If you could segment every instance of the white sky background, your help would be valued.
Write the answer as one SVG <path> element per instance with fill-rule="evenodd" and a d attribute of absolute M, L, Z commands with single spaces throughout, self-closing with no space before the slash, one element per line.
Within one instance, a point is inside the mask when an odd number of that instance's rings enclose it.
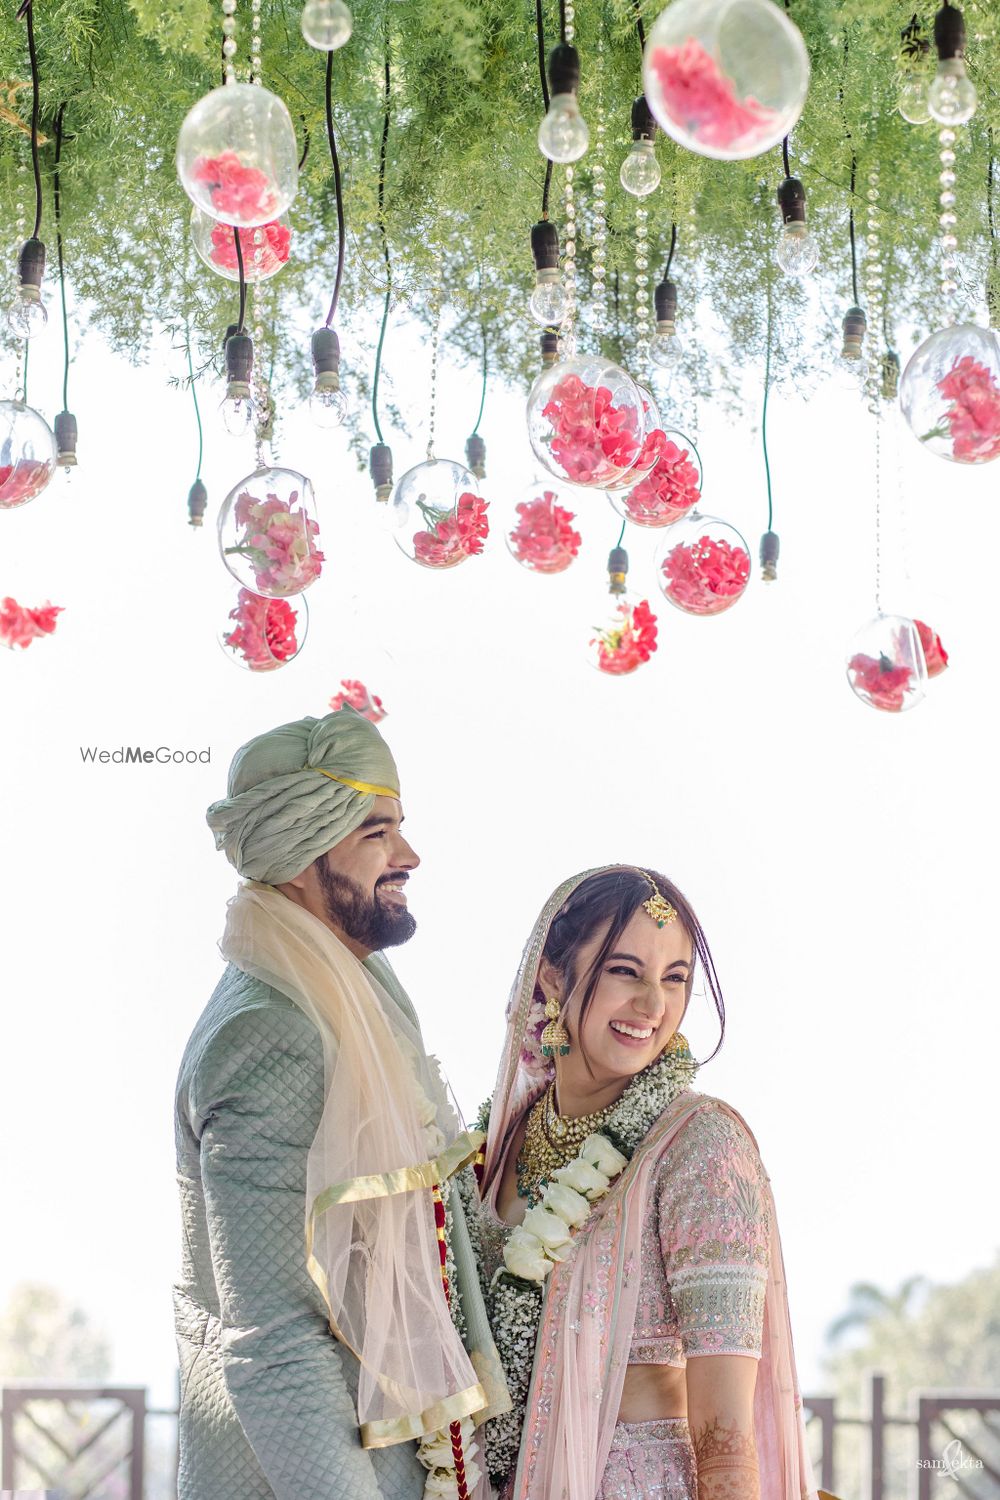
<path fill-rule="evenodd" d="M 873 613 L 871 424 L 858 401 L 828 387 L 807 404 L 779 390 L 770 411 L 781 578 L 718 619 L 689 620 L 660 600 L 661 650 L 631 679 L 605 680 L 583 660 L 618 523 L 600 494 L 577 496 L 586 549 L 566 576 L 537 579 L 517 567 L 496 535 L 484 557 L 442 575 L 412 565 L 374 524 L 372 491 L 337 436 L 317 433 L 302 414 L 284 418 L 278 454 L 315 478 L 328 569 L 310 594 L 311 636 L 301 657 L 281 672 L 257 678 L 227 663 L 214 638 L 231 598 L 210 525 L 195 533 L 185 523 L 196 443 L 189 398 L 166 385 L 182 356 L 136 372 L 88 335 L 72 373 L 69 402 L 80 418 L 80 469 L 28 506 L 0 517 L 0 595 L 65 604 L 55 637 L 0 657 L 0 777 L 4 863 L 0 965 L 3 1011 L 1 1299 L 23 1277 L 52 1283 L 84 1306 L 113 1339 L 115 1377 L 172 1398 L 173 1345 L 169 1293 L 180 1241 L 173 1176 L 172 1089 L 183 1044 L 222 970 L 216 945 L 236 876 L 212 844 L 203 811 L 224 789 L 231 753 L 252 734 L 307 713 L 321 715 L 341 676 L 363 674 L 392 711 L 384 727 L 401 767 L 408 835 L 424 860 L 409 889 L 420 932 L 394 959 L 468 1115 L 492 1087 L 506 996 L 526 934 L 548 892 L 567 874 L 609 860 L 661 866 L 694 900 L 712 944 L 729 1008 L 728 1039 L 698 1085 L 735 1103 L 756 1133 L 776 1191 L 802 1385 L 816 1390 L 823 1332 L 860 1278 L 891 1288 L 913 1272 L 948 1281 L 992 1260 L 999 1243 L 992 1180 L 998 1026 L 995 973 L 995 753 L 997 469 L 964 470 L 922 454 L 904 434 L 912 585 L 886 594 L 885 604 L 924 616 L 942 632 L 953 664 L 913 713 L 889 717 L 861 706 L 844 680 L 846 642 Z M 758 431 L 701 411 L 706 509 L 740 525 L 754 551 L 767 514 Z M 495 512 L 532 477 L 519 393 L 490 392 L 483 425 Z M 475 374 L 444 366 L 438 455 L 460 457 L 479 402 Z M 228 488 L 254 467 L 251 442 L 233 443 L 209 409 L 205 472 L 212 517 Z M 209 766 L 84 766 L 80 745 L 212 748 Z M 417 416 L 429 358 L 398 334 L 387 360 L 397 393 Z M 33 355 L 30 396 L 52 418 L 62 377 L 56 325 Z M 654 537 L 629 536 L 633 585 L 649 592 Z M 391 433 L 397 475 L 424 455 L 419 421 L 410 440 Z M 702 1056 L 716 1041 L 705 998 L 685 1029 Z"/>

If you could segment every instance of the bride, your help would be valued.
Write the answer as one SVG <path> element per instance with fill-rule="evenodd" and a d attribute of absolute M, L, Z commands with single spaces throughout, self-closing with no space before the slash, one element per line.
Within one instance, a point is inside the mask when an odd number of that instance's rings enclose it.
<path fill-rule="evenodd" d="M 478 1236 L 494 1334 L 513 1399 L 513 1411 L 486 1424 L 485 1448 L 490 1480 L 508 1500 L 816 1500 L 792 1349 L 781 1252 L 770 1185 L 749 1127 L 729 1104 L 690 1088 L 697 1068 L 680 1030 L 699 963 L 724 1029 L 724 1007 L 708 944 L 689 902 L 663 875 L 615 865 L 572 878 L 553 893 L 529 938 L 509 1006 L 507 1039 L 490 1108 Z"/>

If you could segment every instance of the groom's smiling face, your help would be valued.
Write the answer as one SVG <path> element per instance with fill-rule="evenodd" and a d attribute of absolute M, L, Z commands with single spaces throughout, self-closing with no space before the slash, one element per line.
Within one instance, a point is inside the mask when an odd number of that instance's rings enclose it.
<path fill-rule="evenodd" d="M 402 833 L 403 814 L 399 800 L 378 796 L 365 822 L 315 862 L 292 884 L 301 884 L 303 904 L 332 928 L 350 950 L 362 958 L 375 951 L 404 943 L 412 936 L 417 925 L 407 906 L 406 882 L 420 860 Z"/>

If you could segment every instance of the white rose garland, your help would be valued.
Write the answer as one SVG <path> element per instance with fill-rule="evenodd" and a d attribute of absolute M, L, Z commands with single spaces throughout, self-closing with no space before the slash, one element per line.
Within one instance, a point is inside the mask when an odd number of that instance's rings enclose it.
<path fill-rule="evenodd" d="M 628 1085 L 602 1131 L 587 1138 L 575 1159 L 553 1171 L 536 1207 L 528 1209 L 521 1224 L 510 1230 L 504 1249 L 504 1266 L 497 1271 L 490 1289 L 490 1321 L 512 1401 L 511 1411 L 486 1422 L 484 1430 L 485 1454 L 490 1480 L 500 1488 L 517 1459 L 546 1281 L 556 1263 L 567 1258 L 575 1231 L 582 1227 L 597 1202 L 607 1194 L 656 1120 L 678 1094 L 690 1086 L 698 1068 L 685 1044 L 682 1049 L 666 1053 Z M 485 1105 L 478 1123 L 486 1129 L 489 1114 Z"/>

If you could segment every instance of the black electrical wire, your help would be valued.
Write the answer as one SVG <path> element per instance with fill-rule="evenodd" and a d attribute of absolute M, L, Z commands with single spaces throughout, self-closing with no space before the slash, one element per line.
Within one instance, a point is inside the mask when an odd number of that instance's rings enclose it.
<path fill-rule="evenodd" d="M 560 34 L 561 42 L 566 43 L 567 39 L 566 0 L 559 0 L 559 14 Z"/>
<path fill-rule="evenodd" d="M 488 341 L 486 323 L 484 318 L 481 329 L 482 335 L 482 378 L 481 399 L 479 411 L 472 433 L 473 436 L 477 435 L 484 411 L 487 391 L 488 369 Z M 482 287 L 480 274 L 480 304 L 482 297 Z"/>
<path fill-rule="evenodd" d="M 543 104 L 543 114 L 548 112 L 550 101 L 547 80 L 542 0 L 535 0 L 537 54 Z M 552 161 L 547 159 L 543 185 L 542 206 L 541 216 L 543 220 L 548 218 L 549 201 L 552 173 Z"/>
<path fill-rule="evenodd" d="M 664 273 L 664 280 L 669 279 L 670 270 L 675 250 L 677 238 L 677 229 L 676 222 L 672 222 L 671 227 L 671 235 L 670 244 L 666 266 Z"/>
<path fill-rule="evenodd" d="M 57 256 L 61 299 L 64 351 L 63 409 L 68 410 L 68 382 L 70 362 L 63 248 L 61 221 L 60 167 L 63 131 L 63 121 L 66 104 L 64 100 L 58 107 L 55 125 L 55 147 L 53 181 L 53 194 L 56 226 Z"/>
<path fill-rule="evenodd" d="M 334 321 L 339 300 L 344 269 L 346 245 L 346 234 L 341 174 L 333 123 L 332 96 L 333 52 L 329 51 L 327 57 L 325 95 L 326 125 L 334 178 L 338 225 L 338 249 L 336 274 L 333 292 L 325 326 L 330 329 Z"/>
<path fill-rule="evenodd" d="M 994 155 L 992 126 L 988 130 L 988 163 L 987 186 L 987 202 L 988 222 L 991 245 L 991 264 L 995 266 L 997 259 L 997 251 L 996 228 L 994 208 Z"/>
<path fill-rule="evenodd" d="M 857 259 L 855 225 L 854 201 L 856 177 L 856 155 L 852 150 L 850 181 L 850 196 L 849 227 L 852 269 L 852 287 L 855 306 L 860 306 L 859 300 L 857 277 Z"/>
<path fill-rule="evenodd" d="M 791 177 L 789 158 L 789 138 L 787 134 L 782 141 L 782 154 L 784 173 L 786 179 Z"/>
<path fill-rule="evenodd" d="M 311 141 L 310 131 L 304 117 L 301 117 L 302 121 L 304 140 L 303 148 L 298 163 L 298 171 L 301 172 L 306 162 L 310 151 Z"/>
<path fill-rule="evenodd" d="M 233 230 L 239 280 L 239 316 L 236 330 L 237 334 L 243 334 L 245 321 L 247 293 L 247 287 L 242 247 L 239 229 L 234 226 Z"/>
<path fill-rule="evenodd" d="M 767 531 L 773 530 L 773 505 L 771 475 L 767 439 L 767 412 L 770 387 L 771 351 L 772 343 L 772 299 L 770 284 L 768 290 L 768 310 L 766 356 L 761 430 L 767 489 L 768 509 Z"/>
<path fill-rule="evenodd" d="M 372 391 L 372 411 L 375 430 L 379 443 L 383 442 L 378 412 L 378 390 L 383 349 L 391 301 L 392 287 L 392 269 L 384 213 L 387 153 L 391 113 L 391 79 L 388 28 L 386 24 L 385 40 L 383 125 L 380 145 L 377 193 L 378 223 L 381 235 L 386 273 L 386 288 L 383 312 L 376 354 Z"/>
<path fill-rule="evenodd" d="M 633 0 L 638 38 L 641 52 L 644 52 L 645 46 L 645 33 L 643 21 L 641 13 L 640 0 Z"/>
<path fill-rule="evenodd" d="M 33 22 L 33 0 L 24 0 L 17 13 L 17 19 L 25 19 L 26 23 L 32 86 L 31 150 L 36 200 L 36 211 L 32 238 L 37 238 L 40 232 L 42 217 L 42 189 L 39 159 L 38 130 L 40 101 L 38 65 Z"/>

